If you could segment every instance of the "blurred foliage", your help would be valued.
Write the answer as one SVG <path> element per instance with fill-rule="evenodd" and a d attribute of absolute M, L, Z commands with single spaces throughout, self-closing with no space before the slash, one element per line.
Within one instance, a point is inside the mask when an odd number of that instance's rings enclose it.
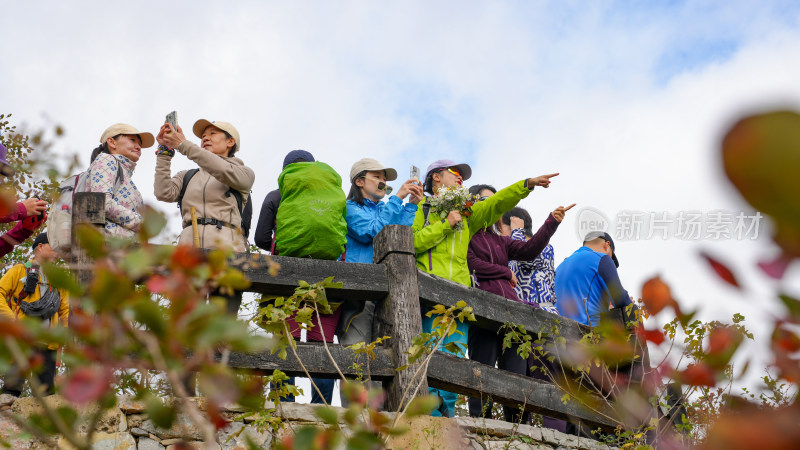
<path fill-rule="evenodd" d="M 0 371 L 8 371 L 12 360 L 22 370 L 36 370 L 42 363 L 33 351 L 40 341 L 60 343 L 67 372 L 57 379 L 57 389 L 73 406 L 47 407 L 20 425 L 26 432 L 46 442 L 59 433 L 75 448 L 88 448 L 92 436 L 75 433 L 76 423 L 95 423 L 104 412 L 115 405 L 117 392 L 128 392 L 146 405 L 148 415 L 158 426 L 170 426 L 179 411 L 188 414 L 209 441 L 228 421 L 220 412 L 225 404 L 240 403 L 257 426 L 275 433 L 285 425 L 275 414 L 283 396 L 300 393 L 278 369 L 268 376 L 242 376 L 218 361 L 222 353 L 271 351 L 284 359 L 297 348 L 288 326 L 290 320 L 306 331 L 320 325 L 318 314 L 330 314 L 337 306 L 328 301 L 326 290 L 341 287 L 331 278 L 312 284 L 302 281 L 292 296 L 273 299 L 263 305 L 252 320 L 269 336 L 250 333 L 246 323 L 224 314 L 224 299 L 209 297 L 211 293 L 247 289 L 248 282 L 242 273 L 228 266 L 230 254 L 220 251 L 204 252 L 189 246 L 161 247 L 147 243 L 162 232 L 166 219 L 149 207 L 143 212 L 145 224 L 135 242 L 106 239 L 96 228 L 78 229 L 82 249 L 90 256 L 91 283 L 57 263 L 42 268 L 52 284 L 69 291 L 72 297 L 70 328 L 52 329 L 38 321 L 1 321 L 0 326 Z M 746 448 L 795 448 L 800 439 L 797 397 L 800 378 L 800 300 L 778 289 L 775 298 L 783 312 L 774 318 L 769 347 L 773 357 L 760 386 L 733 393 L 733 384 L 748 371 L 748 355 L 741 355 L 744 342 L 755 339 L 738 313 L 728 323 L 697 320 L 697 311 L 683 311 L 666 280 L 656 276 L 644 283 L 638 308 L 630 307 L 618 319 L 604 320 L 578 342 L 570 342 L 559 333 L 559 318 L 536 334 L 510 322 L 504 325 L 503 349 L 515 347 L 522 358 L 534 354 L 541 369 L 564 391 L 562 402 L 576 401 L 596 412 L 612 407 L 619 426 L 615 433 L 595 432 L 594 437 L 623 448 L 665 447 Z M 800 191 L 796 175 L 800 169 L 800 115 L 789 110 L 744 117 L 725 136 L 721 148 L 726 173 L 747 202 L 770 217 L 776 228 L 774 239 L 783 254 L 779 259 L 759 266 L 769 275 L 780 279 L 800 252 Z M 433 331 L 416 336 L 408 353 L 409 364 L 397 370 L 414 370 L 413 380 L 393 420 L 378 411 L 386 393 L 367 389 L 361 381 L 370 379 L 369 362 L 375 351 L 390 336 L 348 347 L 359 359 L 360 376 L 341 388 L 351 404 L 341 414 L 327 405 L 314 410 L 323 425 L 296 428 L 275 445 L 281 448 L 381 448 L 391 436 L 404 432 L 400 417 L 427 414 L 438 405 L 435 397 L 417 395 L 433 353 L 442 347 L 445 338 L 457 332 L 456 323 L 475 319 L 472 309 L 463 301 L 452 307 L 438 305 L 426 314 L 434 318 Z M 19 173 L 9 184 L 20 198 L 36 195 L 51 200 L 48 192 L 63 175 L 49 165 L 44 132 L 25 137 L 0 114 L 0 134 Z M 720 280 L 745 296 L 740 270 L 705 252 L 701 256 Z M 186 388 L 193 377 L 209 405 L 202 415 L 187 397 L 196 393 Z M 662 314 L 675 314 L 661 329 L 647 329 L 645 319 Z M 652 363 L 647 353 L 647 344 L 665 349 L 663 361 Z M 33 396 L 41 399 L 37 380 L 29 376 Z M 24 246 L 4 263 L 26 257 Z M 738 357 L 745 360 L 743 368 L 733 368 Z M 178 401 L 162 400 L 170 392 Z M 448 343 L 447 351 L 464 350 Z M 0 412 L 19 422 L 9 411 Z"/>

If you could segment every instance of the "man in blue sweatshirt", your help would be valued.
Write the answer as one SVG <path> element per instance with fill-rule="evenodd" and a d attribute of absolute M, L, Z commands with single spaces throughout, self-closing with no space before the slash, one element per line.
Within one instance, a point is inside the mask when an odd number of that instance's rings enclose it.
<path fill-rule="evenodd" d="M 555 283 L 556 305 L 560 315 L 565 316 L 589 326 L 598 326 L 601 314 L 609 310 L 610 305 L 617 308 L 631 304 L 630 296 L 622 286 L 617 271 L 619 263 L 615 254 L 615 245 L 610 235 L 605 232 L 591 232 L 586 235 L 582 246 L 560 264 L 556 270 Z"/>

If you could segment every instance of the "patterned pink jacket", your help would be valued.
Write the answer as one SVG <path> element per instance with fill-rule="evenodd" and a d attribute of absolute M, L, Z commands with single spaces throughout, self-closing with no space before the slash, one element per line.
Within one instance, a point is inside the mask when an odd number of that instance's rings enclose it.
<path fill-rule="evenodd" d="M 108 235 L 123 238 L 132 238 L 141 225 L 142 219 L 140 212 L 143 205 L 143 198 L 132 180 L 132 174 L 137 164 L 124 156 L 100 153 L 90 167 L 87 182 L 87 191 L 92 192 L 102 192 L 106 194 L 105 211 L 106 216 L 105 229 Z M 118 170 L 121 166 L 123 173 L 122 182 L 116 183 Z"/>

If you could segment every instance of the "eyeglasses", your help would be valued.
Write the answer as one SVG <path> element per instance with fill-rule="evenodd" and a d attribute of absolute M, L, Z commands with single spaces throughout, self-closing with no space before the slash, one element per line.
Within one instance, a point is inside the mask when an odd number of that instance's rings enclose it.
<path fill-rule="evenodd" d="M 463 178 L 458 169 L 451 168 L 447 168 L 447 172 L 448 171 L 453 174 L 459 177 L 461 177 Z"/>
<path fill-rule="evenodd" d="M 490 197 L 487 196 L 481 196 L 483 197 L 479 197 L 478 200 L 479 201 L 481 202 L 484 201 Z"/>
<path fill-rule="evenodd" d="M 369 179 L 374 181 L 378 181 L 378 184 L 377 189 L 380 190 L 384 190 L 386 191 L 386 195 L 390 195 L 393 190 L 393 188 L 392 187 L 387 185 L 386 183 L 375 178 L 365 176 L 362 178 L 367 179 Z"/>

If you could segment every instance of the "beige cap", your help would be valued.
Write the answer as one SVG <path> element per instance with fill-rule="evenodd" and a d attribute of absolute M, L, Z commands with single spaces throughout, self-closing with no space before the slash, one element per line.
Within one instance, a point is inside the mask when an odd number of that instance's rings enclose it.
<path fill-rule="evenodd" d="M 121 134 L 126 135 L 138 135 L 142 141 L 141 148 L 148 148 L 154 145 L 155 139 L 151 133 L 138 131 L 136 128 L 128 124 L 120 123 L 116 124 L 112 125 L 105 130 L 101 136 L 100 141 L 101 144 L 106 142 L 109 137 L 113 137 Z"/>
<path fill-rule="evenodd" d="M 359 173 L 363 171 L 385 171 L 386 181 L 392 181 L 397 179 L 397 173 L 395 169 L 391 168 L 386 168 L 376 160 L 371 158 L 364 158 L 353 164 L 350 173 L 351 183 Z"/>
<path fill-rule="evenodd" d="M 193 126 L 193 132 L 197 137 L 202 139 L 202 135 L 206 128 L 213 126 L 226 132 L 233 137 L 237 146 L 237 151 L 241 150 L 241 144 L 239 134 L 236 128 L 231 123 L 220 121 L 211 121 L 204 119 L 199 119 Z"/>

